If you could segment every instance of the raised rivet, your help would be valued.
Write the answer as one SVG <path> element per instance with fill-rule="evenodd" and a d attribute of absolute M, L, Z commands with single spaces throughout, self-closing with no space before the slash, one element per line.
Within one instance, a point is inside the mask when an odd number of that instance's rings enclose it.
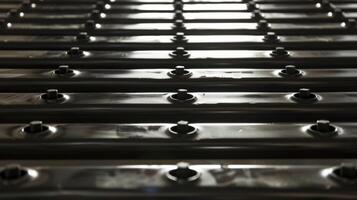
<path fill-rule="evenodd" d="M 84 52 L 78 47 L 72 47 L 68 52 L 67 50 L 67 55 L 71 56 L 72 57 L 80 57 L 84 56 Z"/>
<path fill-rule="evenodd" d="M 273 32 L 266 32 L 268 33 L 264 36 L 263 40 L 266 42 L 271 42 L 271 43 L 275 42 L 279 42 L 280 40 L 278 36 Z"/>
<path fill-rule="evenodd" d="M 355 165 L 351 164 L 343 164 L 340 166 L 335 168 L 332 172 L 331 177 L 338 181 L 339 181 L 342 183 L 356 184 L 357 182 L 357 168 Z"/>
<path fill-rule="evenodd" d="M 170 56 L 176 58 L 186 58 L 190 56 L 190 54 L 183 48 L 185 47 L 177 47 L 171 54 L 170 52 Z"/>
<path fill-rule="evenodd" d="M 334 17 L 338 18 L 339 19 L 345 18 L 344 12 L 340 9 L 338 8 L 334 8 L 332 12 Z"/>
<path fill-rule="evenodd" d="M 43 122 L 41 121 L 32 121 L 31 123 L 30 121 L 29 128 L 29 133 L 38 133 L 43 131 L 44 130 L 43 126 Z"/>
<path fill-rule="evenodd" d="M 338 131 L 337 127 L 334 126 L 330 124 L 330 121 L 326 120 L 318 120 L 316 123 L 316 124 L 310 126 L 307 132 L 316 137 L 333 137 L 338 135 Z"/>
<path fill-rule="evenodd" d="M 174 18 L 172 19 L 177 20 L 183 20 L 184 18 L 183 11 L 179 10 L 177 10 L 176 12 L 175 10 Z"/>
<path fill-rule="evenodd" d="M 95 29 L 96 27 L 96 22 L 92 20 L 87 20 L 85 23 L 85 28 L 90 29 Z"/>
<path fill-rule="evenodd" d="M 302 76 L 302 71 L 299 70 L 295 67 L 297 66 L 291 65 L 286 65 L 284 69 L 279 72 L 279 75 L 283 77 L 298 77 Z"/>
<path fill-rule="evenodd" d="M 85 42 L 90 41 L 90 37 L 87 32 L 80 32 L 77 36 L 77 38 L 76 36 L 77 41 L 81 42 Z"/>
<path fill-rule="evenodd" d="M 168 100 L 174 103 L 194 103 L 192 102 L 196 101 L 196 97 L 194 95 L 187 93 L 189 92 L 185 89 L 179 89 L 178 88 L 177 93 L 173 94 L 168 97 Z"/>
<path fill-rule="evenodd" d="M 271 56 L 276 57 L 288 57 L 289 55 L 288 51 L 284 49 L 286 48 L 283 47 L 277 47 L 272 51 Z"/>
<path fill-rule="evenodd" d="M 60 103 L 65 101 L 66 99 L 65 100 L 65 95 L 64 95 L 60 93 L 59 93 L 57 89 L 48 89 L 45 93 L 41 95 L 41 99 L 48 103 Z"/>
<path fill-rule="evenodd" d="M 12 17 L 17 17 L 19 15 L 19 11 L 16 9 L 11 9 L 9 12 L 9 16 Z"/>
<path fill-rule="evenodd" d="M 101 17 L 101 12 L 98 10 L 94 10 L 90 13 L 92 14 L 90 15 L 92 19 L 97 19 Z"/>
<path fill-rule="evenodd" d="M 269 23 L 265 20 L 259 20 L 257 24 L 257 29 L 260 30 L 265 30 L 270 29 Z"/>
<path fill-rule="evenodd" d="M 183 10 L 183 8 L 184 4 L 181 2 L 176 2 L 175 1 L 174 6 L 175 11 L 179 10 Z"/>
<path fill-rule="evenodd" d="M 194 135 L 197 131 L 197 128 L 194 127 L 190 125 L 188 121 L 186 121 L 180 120 L 182 121 L 178 121 L 176 125 L 169 128 L 169 131 L 171 135 L 176 136 L 184 137 L 185 136 L 190 136 Z"/>
<path fill-rule="evenodd" d="M 180 30 L 181 30 L 185 29 L 185 25 L 183 20 L 175 20 L 174 24 L 173 29 Z"/>
<path fill-rule="evenodd" d="M 356 20 L 354 19 L 347 19 L 345 23 L 348 28 L 355 28 L 356 26 Z"/>
<path fill-rule="evenodd" d="M 254 10 L 252 13 L 252 18 L 255 19 L 262 19 L 263 17 L 262 12 L 261 14 L 260 10 Z"/>
<path fill-rule="evenodd" d="M 167 175 L 166 175 L 169 180 L 174 181 L 181 184 L 195 181 L 199 179 L 200 178 L 200 174 L 198 171 L 190 169 L 190 167 L 189 163 L 184 162 L 180 162 L 179 164 L 178 162 L 176 169 L 171 170 L 167 172 Z"/>
<path fill-rule="evenodd" d="M 252 11 L 256 9 L 257 9 L 256 4 L 256 3 L 252 1 L 248 3 L 247 4 L 247 9 L 248 11 Z"/>
<path fill-rule="evenodd" d="M 55 130 L 49 126 L 42 123 L 44 122 L 41 121 L 33 121 L 31 122 L 21 130 L 20 137 L 23 138 L 43 138 L 47 137 L 52 136 L 55 134 Z"/>
<path fill-rule="evenodd" d="M 299 103 L 313 103 L 319 100 L 316 94 L 311 93 L 310 89 L 305 88 L 301 88 L 300 90 L 299 88 L 299 92 L 293 94 L 291 97 L 292 100 Z"/>
<path fill-rule="evenodd" d="M 173 38 L 172 41 L 173 41 L 177 43 L 186 43 L 188 40 L 185 36 L 184 32 L 177 32 Z"/>
<path fill-rule="evenodd" d="M 26 182 L 28 179 L 29 181 L 31 177 L 29 173 L 28 169 L 16 164 L 12 165 L 8 165 L 2 168 L 0 172 L 0 176 L 1 184 L 6 185 L 14 185 Z"/>
<path fill-rule="evenodd" d="M 60 66 L 54 71 L 56 75 L 61 76 L 71 76 L 75 75 L 74 71 L 71 69 L 70 69 L 68 65 L 62 65 Z"/>

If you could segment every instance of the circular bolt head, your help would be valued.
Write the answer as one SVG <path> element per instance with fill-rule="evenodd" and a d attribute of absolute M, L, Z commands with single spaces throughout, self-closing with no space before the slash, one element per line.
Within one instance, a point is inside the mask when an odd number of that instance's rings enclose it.
<path fill-rule="evenodd" d="M 183 20 L 184 18 L 183 12 L 184 11 L 179 10 L 175 11 L 174 18 L 174 20 Z"/>
<path fill-rule="evenodd" d="M 192 72 L 191 72 L 187 70 L 186 70 L 184 66 L 176 66 L 175 69 L 169 72 L 168 75 L 173 78 L 190 78 L 188 77 L 192 76 Z"/>
<path fill-rule="evenodd" d="M 64 95 L 60 93 L 59 93 L 57 89 L 48 89 L 45 93 L 41 95 L 41 99 L 47 103 L 61 103 L 65 101 L 66 100 L 65 95 Z"/>
<path fill-rule="evenodd" d="M 177 47 L 176 50 L 171 53 L 170 54 L 171 57 L 178 58 L 186 58 L 190 56 L 190 54 L 183 48 L 185 47 Z"/>
<path fill-rule="evenodd" d="M 77 41 L 84 42 L 86 42 L 90 40 L 90 37 L 87 32 L 80 32 L 77 36 L 77 38 L 76 36 Z"/>
<path fill-rule="evenodd" d="M 199 179 L 200 178 L 200 174 L 198 171 L 191 169 L 189 163 L 184 162 L 180 162 L 179 164 L 178 162 L 176 169 L 171 169 L 173 170 L 168 171 L 166 175 L 169 180 L 174 181 L 181 184 L 195 181 Z"/>
<path fill-rule="evenodd" d="M 357 168 L 355 165 L 351 164 L 342 164 L 341 166 L 334 168 L 331 174 L 331 177 L 336 180 L 341 182 L 344 183 L 354 184 L 357 183 Z"/>
<path fill-rule="evenodd" d="M 78 47 L 72 47 L 68 52 L 67 50 L 67 55 L 69 55 L 71 57 L 80 57 L 84 56 L 84 52 Z"/>
<path fill-rule="evenodd" d="M 174 9 L 175 11 L 179 10 L 183 10 L 183 8 L 184 4 L 181 2 L 175 2 L 174 5 Z"/>
<path fill-rule="evenodd" d="M 105 9 L 105 5 L 107 5 L 102 1 L 98 1 L 96 4 L 96 8 L 100 10 L 101 10 Z"/>
<path fill-rule="evenodd" d="M 277 42 L 279 41 L 279 37 L 273 32 L 267 32 L 267 34 L 265 35 L 263 40 L 266 42 Z"/>
<path fill-rule="evenodd" d="M 17 136 L 20 138 L 42 138 L 49 137 L 55 135 L 55 130 L 54 128 L 44 124 L 43 123 L 42 121 L 32 121 L 26 126 L 22 128 L 20 134 Z"/>
<path fill-rule="evenodd" d="M 330 121 L 326 120 L 318 120 L 316 123 L 316 124 L 310 126 L 308 130 L 308 133 L 312 135 L 312 136 L 325 138 L 328 137 L 334 137 L 338 135 L 338 128 L 330 124 Z"/>
<path fill-rule="evenodd" d="M 265 20 L 259 20 L 257 25 L 257 29 L 262 30 L 266 30 L 270 28 L 270 27 L 269 23 Z"/>
<path fill-rule="evenodd" d="M 102 13 L 98 10 L 93 10 L 91 13 L 91 18 L 96 19 L 100 18 L 101 14 Z"/>
<path fill-rule="evenodd" d="M 333 12 L 333 16 L 337 18 L 344 18 L 345 16 L 344 17 L 344 13 L 341 9 L 337 8 L 334 8 L 332 14 Z"/>
<path fill-rule="evenodd" d="M 37 133 L 42 132 L 44 128 L 43 127 L 43 122 L 41 121 L 32 121 L 31 123 L 30 121 L 29 128 L 29 132 L 32 133 Z"/>
<path fill-rule="evenodd" d="M 17 9 L 11 9 L 9 12 L 9 16 L 12 17 L 16 17 L 20 14 L 19 13 Z"/>
<path fill-rule="evenodd" d="M 8 185 L 18 184 L 22 183 L 27 180 L 29 180 L 30 176 L 28 172 L 28 169 L 25 168 L 20 166 L 21 165 L 8 165 L 1 169 L 0 174 L 0 178 L 1 184 Z"/>
<path fill-rule="evenodd" d="M 252 18 L 255 19 L 259 19 L 263 18 L 262 13 L 261 14 L 260 10 L 254 10 L 252 13 Z"/>
<path fill-rule="evenodd" d="M 280 57 L 280 58 L 284 57 L 288 57 L 289 55 L 288 51 L 284 49 L 286 48 L 282 47 L 276 47 L 275 50 L 272 51 L 271 56 L 276 57 Z"/>
<path fill-rule="evenodd" d="M 286 65 L 284 69 L 279 72 L 279 75 L 283 77 L 291 78 L 296 77 L 301 77 L 302 75 L 302 71 L 299 70 L 295 67 L 297 66 L 291 65 Z"/>
<path fill-rule="evenodd" d="M 300 90 L 299 88 L 299 92 L 295 93 L 291 96 L 291 100 L 292 100 L 298 103 L 313 103 L 318 101 L 318 96 L 315 94 L 311 93 L 310 89 L 305 88 L 301 88 Z"/>
<path fill-rule="evenodd" d="M 59 94 L 58 90 L 56 89 L 48 89 L 46 93 L 47 96 L 46 96 L 48 100 L 56 100 L 58 98 Z"/>
<path fill-rule="evenodd" d="M 188 121 L 182 121 L 184 120 L 177 122 L 177 124 L 176 125 L 169 128 L 169 133 L 173 136 L 183 137 L 188 136 L 192 136 L 196 134 L 197 132 L 197 128 L 190 126 Z"/>
<path fill-rule="evenodd" d="M 194 103 L 192 102 L 196 101 L 196 97 L 194 95 L 187 93 L 189 92 L 185 89 L 179 89 L 178 88 L 177 93 L 173 94 L 168 97 L 169 98 L 167 99 L 173 103 Z"/>
<path fill-rule="evenodd" d="M 90 29 L 95 29 L 96 28 L 96 24 L 95 21 L 91 20 L 87 20 L 85 23 L 85 28 Z"/>
<path fill-rule="evenodd" d="M 56 75 L 61 76 L 73 76 L 75 74 L 73 70 L 68 67 L 70 66 L 66 65 L 62 65 L 58 67 L 54 72 Z"/>
<path fill-rule="evenodd" d="M 257 9 L 256 4 L 256 3 L 252 1 L 248 3 L 247 4 L 247 9 L 248 11 L 252 11 L 256 9 Z"/>
<path fill-rule="evenodd" d="M 177 30 L 181 30 L 185 29 L 184 21 L 182 20 L 175 20 L 174 25 L 172 28 Z"/>
<path fill-rule="evenodd" d="M 182 32 L 177 32 L 172 40 L 173 41 L 177 43 L 185 43 L 189 40 L 184 36 L 186 35 Z"/>
<path fill-rule="evenodd" d="M 356 20 L 354 19 L 349 19 L 345 22 L 346 26 L 346 27 L 351 28 L 355 28 L 357 23 L 356 24 Z"/>

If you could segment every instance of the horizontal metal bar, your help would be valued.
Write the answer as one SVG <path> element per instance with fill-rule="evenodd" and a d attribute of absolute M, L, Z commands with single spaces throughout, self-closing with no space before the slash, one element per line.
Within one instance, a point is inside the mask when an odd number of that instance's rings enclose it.
<path fill-rule="evenodd" d="M 86 12 L 80 13 L 51 13 L 45 14 L 41 12 L 34 12 L 23 13 L 17 18 L 10 20 L 13 22 L 43 23 L 50 22 L 56 23 L 67 22 L 84 22 L 87 20 L 91 19 L 91 14 Z M 101 14 L 101 18 L 97 19 L 98 22 L 117 22 L 120 20 L 126 23 L 131 22 L 163 22 L 172 21 L 174 17 L 174 13 L 170 12 L 156 12 L 134 13 L 118 13 L 109 11 Z M 185 12 L 184 15 L 185 22 L 195 22 L 204 21 L 215 22 L 219 21 L 226 22 L 234 21 L 247 22 L 255 20 L 250 12 Z M 273 13 L 266 13 L 262 12 L 263 17 L 270 22 L 329 22 L 327 21 L 334 22 L 339 20 L 330 16 L 326 13 L 321 12 L 311 13 L 291 13 L 287 12 Z M 350 12 L 351 16 L 355 14 L 355 12 Z"/>
<path fill-rule="evenodd" d="M 281 56 L 274 56 L 273 51 L 241 50 L 226 50 L 204 51 L 193 50 L 176 57 L 174 51 L 117 51 L 113 52 L 103 51 L 91 51 L 80 53 L 82 51 L 72 50 L 77 54 L 71 56 L 67 52 L 61 51 L 26 51 L 2 50 L 0 53 L 0 58 L 2 66 L 17 65 L 56 65 L 68 64 L 71 65 L 81 65 L 86 64 L 86 66 L 95 65 L 116 65 L 121 64 L 129 66 L 131 65 L 140 66 L 144 64 L 148 67 L 155 65 L 159 66 L 176 65 L 190 65 L 202 63 L 204 61 L 206 67 L 207 60 L 212 65 L 219 65 L 223 66 L 228 65 L 260 65 L 264 64 L 266 67 L 274 65 L 302 64 L 319 65 L 328 63 L 328 65 L 342 65 L 347 66 L 355 65 L 356 61 L 356 51 L 351 50 L 335 51 L 330 50 L 322 51 L 289 51 L 289 56 L 285 54 Z M 325 63 L 321 63 L 322 58 Z M 91 61 L 89 64 L 87 61 Z"/>
<path fill-rule="evenodd" d="M 284 78 L 284 73 L 281 75 L 282 69 L 185 69 L 187 73 L 193 73 L 188 76 L 181 77 L 173 75 L 174 69 L 74 69 L 74 74 L 64 75 L 60 75 L 56 74 L 54 69 L 0 69 L 0 90 L 3 92 L 42 92 L 49 88 L 56 88 L 61 91 L 72 92 L 119 92 L 126 91 L 130 92 L 151 91 L 172 91 L 178 88 L 185 88 L 191 91 L 297 91 L 300 87 L 309 88 L 315 91 L 356 91 L 356 86 L 357 71 L 354 69 L 305 69 L 301 70 L 301 77 L 291 77 Z"/>
<path fill-rule="evenodd" d="M 170 50 L 176 48 L 177 45 L 182 45 L 187 49 L 194 50 L 205 49 L 209 50 L 218 49 L 245 49 L 268 50 L 275 48 L 278 45 L 283 46 L 292 50 L 327 49 L 357 49 L 357 39 L 352 35 L 332 35 L 310 36 L 278 36 L 279 41 L 273 42 L 265 42 L 264 36 L 256 35 L 189 35 L 185 36 L 185 42 L 176 42 L 174 36 L 161 35 L 157 36 L 93 36 L 87 35 L 88 41 L 77 40 L 77 36 L 38 36 L 16 35 L 0 35 L 0 49 L 27 50 L 67 50 L 74 46 L 78 46 L 88 50 Z"/>
<path fill-rule="evenodd" d="M 353 188 L 354 184 L 344 184 L 334 179 L 334 171 L 341 166 L 327 165 L 305 165 L 301 166 L 287 165 L 236 165 L 232 164 L 202 165 L 196 164 L 184 169 L 194 173 L 196 181 L 186 182 L 180 184 L 167 178 L 178 167 L 174 165 L 164 165 L 129 165 L 90 167 L 79 167 L 75 166 L 61 167 L 35 166 L 20 169 L 29 173 L 29 179 L 20 184 L 1 187 L 1 198 L 11 199 L 25 197 L 47 199 L 51 198 L 64 199 L 79 197 L 97 199 L 101 198 L 112 199 L 122 198 L 135 199 L 145 198 L 174 199 L 178 196 L 189 199 L 198 196 L 202 198 L 213 199 L 212 196 L 219 196 L 223 199 L 230 199 L 236 196 L 243 196 L 242 199 L 259 199 L 266 197 L 282 200 L 298 193 L 305 199 L 337 197 L 342 200 L 351 199 L 357 194 Z"/>
<path fill-rule="evenodd" d="M 110 121 L 114 122 L 125 121 L 158 121 L 165 122 L 174 120 L 176 121 L 181 120 L 184 115 L 189 121 L 205 120 L 218 122 L 241 121 L 254 121 L 258 122 L 267 121 L 310 121 L 327 118 L 334 121 L 342 121 L 354 119 L 356 116 L 356 93 L 352 92 L 344 93 L 318 93 L 314 99 L 301 100 L 291 97 L 292 93 L 194 93 L 185 96 L 184 100 L 175 100 L 178 94 L 172 93 L 69 93 L 62 96 L 57 96 L 56 100 L 44 100 L 44 95 L 33 93 L 0 93 L 0 112 L 2 116 L 7 116 L 1 121 L 20 121 L 22 122 L 37 119 L 41 120 L 44 119 L 56 122 L 70 122 L 74 120 L 78 122 L 89 121 L 106 122 Z"/>
<path fill-rule="evenodd" d="M 175 133 L 171 131 L 178 125 L 174 123 L 146 123 L 124 124 L 110 124 L 106 123 L 92 124 L 45 124 L 42 126 L 47 126 L 52 130 L 50 134 L 36 137 L 36 133 L 28 133 L 23 130 L 30 125 L 26 124 L 0 124 L 0 142 L 16 139 L 19 143 L 36 140 L 48 141 L 48 139 L 53 139 L 60 143 L 74 142 L 81 140 L 84 142 L 114 142 L 130 142 L 135 143 L 152 142 L 154 141 L 159 142 L 180 143 L 182 142 L 191 143 L 193 147 L 198 142 L 202 142 L 214 144 L 221 144 L 228 143 L 228 144 L 249 142 L 276 145 L 286 142 L 291 146 L 295 141 L 297 145 L 302 145 L 301 141 L 315 140 L 316 149 L 321 145 L 343 144 L 345 140 L 357 140 L 357 123 L 351 122 L 332 123 L 330 126 L 336 127 L 336 135 L 323 135 L 323 131 L 320 136 L 308 131 L 315 124 L 315 122 L 298 124 L 294 123 L 271 123 L 267 124 L 261 123 L 192 123 L 187 126 L 192 127 L 192 134 L 181 133 Z M 318 140 L 325 137 L 332 139 Z M 311 145 L 307 144 L 301 148 Z M 18 143 L 14 145 L 21 146 Z"/>
<path fill-rule="evenodd" d="M 126 24 L 99 24 L 99 23 L 95 25 L 97 29 L 105 31 L 106 30 L 161 30 L 166 31 L 175 30 L 172 23 L 148 23 Z M 257 30 L 257 23 L 250 23 L 245 23 L 185 23 L 185 30 L 189 31 L 190 30 Z M 9 23 L 7 28 L 10 30 L 32 29 L 57 30 L 84 30 L 86 29 L 84 24 L 47 24 L 13 23 Z M 340 23 L 296 23 L 292 24 L 286 23 L 270 23 L 270 30 L 282 30 L 287 29 L 291 30 L 300 29 L 347 29 Z"/>

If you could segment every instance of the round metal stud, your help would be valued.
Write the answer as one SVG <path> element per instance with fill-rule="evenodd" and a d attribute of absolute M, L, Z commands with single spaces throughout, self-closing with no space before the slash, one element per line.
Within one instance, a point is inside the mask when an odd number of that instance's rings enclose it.
<path fill-rule="evenodd" d="M 166 177 L 170 180 L 180 184 L 182 184 L 197 181 L 200 177 L 201 174 L 198 171 L 191 169 L 189 163 L 184 162 L 180 162 L 179 164 L 178 162 L 176 169 L 173 169 L 169 171 L 166 173 Z"/>
<path fill-rule="evenodd" d="M 171 127 L 168 129 L 169 133 L 173 136 L 180 137 L 187 137 L 195 135 L 197 132 L 197 128 L 190 126 L 188 121 L 178 121 L 176 125 Z"/>
<path fill-rule="evenodd" d="M 184 32 L 177 32 L 173 38 L 172 41 L 178 43 L 186 43 L 188 40 L 185 36 Z"/>
<path fill-rule="evenodd" d="M 271 53 L 270 55 L 273 57 L 280 58 L 289 57 L 289 52 L 283 47 L 276 47 Z"/>
<path fill-rule="evenodd" d="M 30 175 L 30 170 L 26 168 L 19 165 L 7 165 L 0 170 L 0 183 L 3 185 L 15 185 L 22 184 L 26 182 L 31 180 L 31 178 L 35 178 Z"/>
<path fill-rule="evenodd" d="M 77 41 L 80 42 L 86 42 L 90 41 L 90 37 L 87 32 L 80 32 L 76 37 Z"/>
<path fill-rule="evenodd" d="M 277 36 L 275 32 L 266 32 L 268 33 L 264 36 L 263 41 L 271 43 L 279 42 L 280 40 L 278 36 Z"/>
<path fill-rule="evenodd" d="M 185 89 L 179 89 L 178 88 L 177 93 L 173 94 L 168 97 L 168 100 L 173 103 L 194 103 L 192 102 L 196 101 L 196 97 L 194 95 L 187 93 L 189 92 Z"/>
<path fill-rule="evenodd" d="M 45 92 L 47 93 L 42 94 L 41 97 L 42 100 L 47 103 L 61 103 L 65 101 L 66 99 L 65 95 L 60 93 L 59 93 L 57 89 L 49 89 Z"/>
<path fill-rule="evenodd" d="M 99 19 L 101 16 L 101 11 L 97 10 L 93 10 L 90 15 L 91 18 L 94 19 Z"/>
<path fill-rule="evenodd" d="M 0 19 L 0 28 L 4 29 L 8 28 L 8 25 L 6 24 L 8 24 L 6 20 L 2 19 Z"/>
<path fill-rule="evenodd" d="M 55 75 L 60 76 L 64 76 L 68 77 L 76 75 L 75 74 L 74 70 L 70 69 L 68 65 L 62 65 L 58 67 L 54 72 Z"/>
<path fill-rule="evenodd" d="M 338 129 L 337 127 L 330 124 L 330 121 L 326 120 L 318 120 L 316 123 L 316 124 L 311 125 L 307 130 L 309 134 L 315 137 L 320 137 L 324 138 L 329 137 L 334 137 L 338 135 Z"/>
<path fill-rule="evenodd" d="M 356 24 L 356 20 L 354 19 L 348 19 L 345 21 L 346 27 L 351 28 L 355 28 L 357 23 Z"/>
<path fill-rule="evenodd" d="M 344 19 L 345 18 L 345 14 L 344 13 L 341 9 L 337 8 L 334 8 L 332 12 L 333 16 L 338 19 Z"/>
<path fill-rule="evenodd" d="M 177 20 L 184 20 L 184 18 L 183 11 L 179 10 L 177 10 L 176 12 L 175 10 L 174 18 L 172 19 Z"/>
<path fill-rule="evenodd" d="M 53 136 L 55 134 L 55 130 L 54 128 L 44 124 L 43 123 L 42 121 L 32 121 L 28 125 L 21 129 L 21 137 L 28 138 L 44 138 Z"/>
<path fill-rule="evenodd" d="M 96 27 L 96 22 L 93 20 L 87 20 L 84 25 L 86 29 L 95 29 Z"/>
<path fill-rule="evenodd" d="M 263 17 L 262 12 L 261 14 L 260 10 L 254 10 L 252 13 L 252 18 L 255 19 L 262 19 Z"/>
<path fill-rule="evenodd" d="M 288 66 L 284 66 L 286 67 L 280 71 L 279 74 L 281 77 L 290 78 L 296 77 L 300 77 L 304 74 L 303 73 L 302 71 L 297 69 L 296 66 L 292 65 L 286 65 Z"/>
<path fill-rule="evenodd" d="M 183 20 L 175 20 L 174 24 L 172 28 L 175 30 L 180 30 L 178 31 L 186 29 L 185 25 Z"/>
<path fill-rule="evenodd" d="M 270 27 L 269 23 L 265 20 L 259 20 L 257 25 L 257 29 L 260 30 L 266 30 L 270 29 Z"/>
<path fill-rule="evenodd" d="M 357 183 L 357 168 L 355 165 L 351 164 L 342 164 L 341 166 L 335 167 L 330 175 L 331 178 L 342 183 L 355 184 Z"/>
<path fill-rule="evenodd" d="M 251 1 L 247 3 L 247 9 L 248 11 L 252 11 L 256 9 L 257 9 L 256 4 L 255 2 Z"/>
<path fill-rule="evenodd" d="M 191 72 L 187 70 L 186 70 L 184 66 L 176 66 L 175 69 L 169 72 L 168 71 L 168 76 L 172 77 L 173 78 L 188 78 L 192 76 L 192 72 Z"/>
<path fill-rule="evenodd" d="M 96 9 L 100 10 L 104 10 L 105 8 L 106 3 L 102 1 L 98 1 L 96 4 Z"/>
<path fill-rule="evenodd" d="M 183 9 L 184 4 L 181 2 L 174 2 L 174 10 L 176 11 L 180 10 L 181 12 Z"/>
<path fill-rule="evenodd" d="M 78 47 L 72 47 L 71 49 L 67 51 L 67 55 L 71 57 L 80 57 L 84 56 L 84 52 Z"/>
<path fill-rule="evenodd" d="M 17 9 L 11 9 L 8 14 L 9 17 L 18 17 L 19 15 L 19 10 Z"/>
<path fill-rule="evenodd" d="M 291 96 L 291 100 L 292 100 L 299 103 L 313 103 L 318 101 L 319 100 L 317 95 L 313 93 L 311 93 L 310 89 L 304 88 L 303 88 L 298 91 L 300 92 L 295 93 Z"/>
<path fill-rule="evenodd" d="M 176 58 L 187 58 L 191 55 L 183 48 L 185 47 L 177 47 L 173 52 L 169 54 L 171 57 Z"/>

